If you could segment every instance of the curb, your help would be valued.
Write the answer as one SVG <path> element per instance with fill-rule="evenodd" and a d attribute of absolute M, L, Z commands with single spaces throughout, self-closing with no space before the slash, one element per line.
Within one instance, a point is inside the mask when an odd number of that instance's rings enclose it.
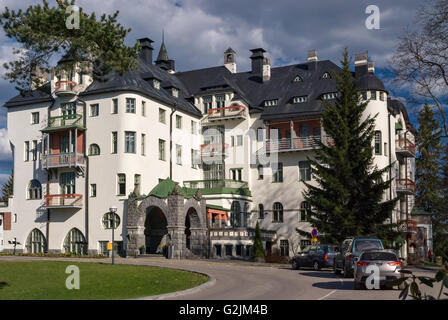
<path fill-rule="evenodd" d="M 151 296 L 129 299 L 127 300 L 162 300 L 166 298 L 170 298 L 179 296 L 187 294 L 196 293 L 206 288 L 213 286 L 216 282 L 216 278 L 212 276 L 213 275 L 207 273 L 201 272 L 192 271 L 183 269 L 171 268 L 172 269 L 180 270 L 185 271 L 191 272 L 208 276 L 210 278 L 207 282 L 200 285 L 199 286 L 184 290 L 163 294 Z"/>

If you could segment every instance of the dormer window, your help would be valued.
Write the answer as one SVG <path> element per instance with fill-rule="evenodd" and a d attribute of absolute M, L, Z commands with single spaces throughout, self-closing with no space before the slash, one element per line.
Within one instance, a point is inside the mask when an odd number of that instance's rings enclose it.
<path fill-rule="evenodd" d="M 367 100 L 367 91 L 362 91 L 361 94 L 362 100 Z"/>
<path fill-rule="evenodd" d="M 156 79 L 153 79 L 153 86 L 154 88 L 159 90 L 160 88 L 160 81 Z"/>
<path fill-rule="evenodd" d="M 269 106 L 276 106 L 278 103 L 278 99 L 273 99 L 271 100 L 265 100 L 264 105 L 264 106 L 268 107 Z"/>
<path fill-rule="evenodd" d="M 330 76 L 329 72 L 325 72 L 322 76 L 321 79 L 331 79 L 331 74 Z"/>
<path fill-rule="evenodd" d="M 178 89 L 173 87 L 172 90 L 172 95 L 177 98 L 179 95 L 179 90 Z"/>
<path fill-rule="evenodd" d="M 307 96 L 297 96 L 299 97 L 294 97 L 293 99 L 293 103 L 303 103 L 308 101 L 308 100 Z"/>
<path fill-rule="evenodd" d="M 333 93 L 327 93 L 323 94 L 323 100 L 327 100 L 336 99 L 339 95 L 339 93 L 335 92 L 331 92 Z"/>
<path fill-rule="evenodd" d="M 299 82 L 303 82 L 303 79 L 298 75 L 294 78 L 293 82 L 295 83 Z"/>

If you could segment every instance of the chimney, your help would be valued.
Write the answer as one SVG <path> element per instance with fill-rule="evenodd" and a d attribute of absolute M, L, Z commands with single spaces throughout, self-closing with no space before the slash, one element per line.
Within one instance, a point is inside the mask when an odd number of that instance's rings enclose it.
<path fill-rule="evenodd" d="M 153 48 L 151 44 L 153 42 L 151 39 L 147 38 L 142 38 L 137 40 L 139 41 L 139 42 L 142 47 L 140 52 L 140 56 L 146 63 L 151 64 L 152 64 L 153 56 Z"/>
<path fill-rule="evenodd" d="M 366 51 L 365 53 L 357 54 L 355 56 L 355 77 L 358 78 L 368 73 L 368 54 Z"/>
<path fill-rule="evenodd" d="M 263 81 L 267 81 L 270 80 L 271 74 L 271 72 L 270 59 L 266 57 L 263 60 L 263 66 L 262 75 Z"/>
<path fill-rule="evenodd" d="M 262 78 L 263 71 L 264 57 L 263 53 L 266 52 L 263 48 L 256 48 L 256 49 L 249 50 L 253 53 L 250 57 L 252 61 L 252 71 L 251 69 L 252 74 L 253 74 Z"/>
<path fill-rule="evenodd" d="M 368 62 L 368 72 L 369 74 L 373 74 L 375 73 L 374 62 L 372 61 L 373 62 Z"/>
<path fill-rule="evenodd" d="M 229 47 L 224 53 L 224 66 L 232 73 L 236 73 L 236 53 L 233 49 Z"/>
<path fill-rule="evenodd" d="M 308 70 L 313 71 L 315 71 L 317 67 L 318 58 L 317 55 L 317 51 L 315 50 L 310 50 L 307 52 L 307 56 Z"/>

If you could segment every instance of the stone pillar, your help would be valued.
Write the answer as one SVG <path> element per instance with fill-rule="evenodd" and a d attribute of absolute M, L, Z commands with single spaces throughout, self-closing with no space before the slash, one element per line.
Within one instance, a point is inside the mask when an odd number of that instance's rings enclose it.
<path fill-rule="evenodd" d="M 134 256 L 139 254 L 139 248 L 145 244 L 144 225 L 144 213 L 140 212 L 138 208 L 138 202 L 136 198 L 132 196 L 130 196 L 127 202 L 127 208 L 126 223 L 127 221 L 126 230 L 126 239 L 127 237 L 126 246 L 126 256 Z"/>

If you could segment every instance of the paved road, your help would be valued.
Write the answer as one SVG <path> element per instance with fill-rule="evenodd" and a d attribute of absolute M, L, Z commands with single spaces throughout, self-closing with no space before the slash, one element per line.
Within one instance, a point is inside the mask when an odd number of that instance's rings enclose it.
<path fill-rule="evenodd" d="M 399 290 L 353 290 L 353 279 L 347 279 L 334 275 L 331 270 L 314 271 L 310 270 L 292 270 L 289 265 L 277 265 L 267 266 L 263 264 L 254 264 L 246 262 L 221 262 L 201 260 L 168 260 L 161 258 L 143 258 L 117 259 L 117 263 L 146 265 L 168 267 L 206 273 L 212 275 L 216 280 L 215 284 L 202 290 L 168 299 L 185 300 L 259 300 L 263 299 L 270 300 L 353 300 L 357 299 L 398 300 Z M 20 260 L 55 259 L 47 258 L 13 257 L 0 257 L 0 260 Z M 96 261 L 106 262 L 106 259 L 86 259 L 63 259 L 66 260 L 83 262 Z M 418 270 L 416 274 L 430 276 L 435 272 Z M 430 293 L 434 295 L 438 293 L 439 287 L 434 289 L 424 287 Z"/>

